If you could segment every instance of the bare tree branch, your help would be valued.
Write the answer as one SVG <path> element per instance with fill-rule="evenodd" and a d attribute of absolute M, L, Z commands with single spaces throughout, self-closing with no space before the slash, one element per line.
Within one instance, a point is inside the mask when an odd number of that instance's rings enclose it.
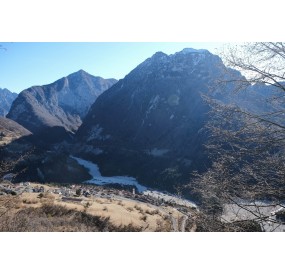
<path fill-rule="evenodd" d="M 241 46 L 230 47 L 223 54 L 223 59 L 229 67 L 240 70 L 246 78 L 227 70 L 223 78 L 217 81 L 219 89 L 232 84 L 232 93 L 250 93 L 256 85 L 272 91 L 273 99 L 260 98 L 258 102 L 266 107 L 264 112 L 257 112 L 248 107 L 225 104 L 209 97 L 204 99 L 213 107 L 210 115 L 211 119 L 206 126 L 206 130 L 209 136 L 209 142 L 205 145 L 208 149 L 212 160 L 212 167 L 202 175 L 194 173 L 195 179 L 190 185 L 201 201 L 201 207 L 205 214 L 224 222 L 230 222 L 223 215 L 225 205 L 234 205 L 235 213 L 233 213 L 235 220 L 239 217 L 241 213 L 247 213 L 248 219 L 244 219 L 259 223 L 264 232 L 269 224 L 271 224 L 270 231 L 275 230 L 281 226 L 281 222 L 265 210 L 278 207 L 285 198 L 285 125 L 284 121 L 285 105 L 283 93 L 285 92 L 285 44 L 281 42 L 263 42 L 261 43 L 248 43 Z M 266 201 L 266 204 L 258 204 L 257 201 Z"/>

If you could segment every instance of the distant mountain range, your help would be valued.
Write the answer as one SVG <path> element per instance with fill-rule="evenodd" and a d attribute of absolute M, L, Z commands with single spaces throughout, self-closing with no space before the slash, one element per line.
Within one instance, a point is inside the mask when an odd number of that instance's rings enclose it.
<path fill-rule="evenodd" d="M 97 163 L 103 176 L 126 175 L 136 177 L 141 184 L 159 189 L 177 192 L 176 187 L 189 182 L 193 170 L 204 171 L 210 164 L 204 145 L 209 137 L 203 126 L 209 121 L 210 106 L 204 99 L 205 95 L 224 104 L 233 104 L 258 114 L 268 111 L 274 111 L 271 105 L 266 103 L 269 98 L 276 94 L 273 87 L 264 85 L 249 86 L 246 93 L 233 94 L 234 84 L 230 82 L 224 84 L 222 89 L 217 84 L 218 79 L 227 80 L 228 75 L 237 79 L 245 80 L 241 73 L 226 67 L 220 57 L 204 50 L 185 49 L 169 56 L 159 51 L 139 65 L 123 79 L 119 80 L 95 77 L 81 70 L 48 85 L 32 87 L 21 92 L 12 105 L 7 117 L 17 122 L 34 134 L 32 141 L 45 140 L 54 143 L 68 141 L 69 145 L 58 144 L 57 148 L 64 148 L 64 154 L 60 157 L 60 149 L 49 161 L 56 166 L 56 159 L 61 159 L 61 167 L 67 162 L 70 154 L 75 154 Z M 57 181 L 52 176 L 56 168 L 49 166 L 38 157 L 34 161 L 31 170 L 37 176 L 36 168 L 41 161 L 41 171 L 50 171 L 44 175 L 52 181 Z M 69 134 L 75 134 L 75 139 L 68 139 Z M 41 150 L 43 160 L 46 154 Z M 59 166 L 57 176 L 62 171 Z M 26 172 L 27 180 L 30 171 Z M 80 182 L 79 175 L 76 180 Z"/>
<path fill-rule="evenodd" d="M 0 87 L 0 117 L 5 117 L 8 113 L 13 102 L 16 98 L 18 95 L 19 94 L 13 93 L 7 89 L 1 89 Z"/>
<path fill-rule="evenodd" d="M 104 79 L 100 77 L 96 77 L 89 74 L 82 70 L 69 75 L 58 80 L 51 84 L 42 86 L 35 86 L 22 91 L 12 105 L 7 117 L 17 122 L 35 134 L 47 133 L 52 129 L 57 129 L 57 131 L 68 132 L 74 133 L 81 124 L 91 105 L 101 93 L 109 88 L 115 83 L 118 82 L 114 79 Z"/>

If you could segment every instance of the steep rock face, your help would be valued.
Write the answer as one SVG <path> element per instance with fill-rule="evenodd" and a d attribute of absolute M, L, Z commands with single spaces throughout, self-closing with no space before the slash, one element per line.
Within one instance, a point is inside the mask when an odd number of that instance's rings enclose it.
<path fill-rule="evenodd" d="M 0 87 L 0 115 L 1 117 L 5 117 L 8 113 L 13 102 L 16 98 L 18 95 L 18 94 L 10 92 L 8 89 L 1 89 Z"/>
<path fill-rule="evenodd" d="M 93 141 L 97 144 L 115 144 L 121 146 L 125 144 L 136 147 L 141 146 L 145 148 L 150 147 L 168 145 L 170 141 L 176 144 L 181 142 L 181 139 L 175 138 L 181 128 L 187 127 L 187 131 L 197 132 L 196 125 L 200 130 L 200 124 L 204 119 L 203 115 L 208 111 L 207 106 L 203 104 L 201 94 L 206 94 L 209 90 L 209 85 L 211 81 L 217 73 L 216 68 L 220 62 L 220 59 L 206 51 L 199 52 L 183 51 L 172 56 L 168 56 L 162 53 L 156 53 L 152 58 L 148 59 L 140 65 L 122 80 L 121 80 L 97 100 L 79 131 L 79 136 L 86 136 L 88 143 Z"/>
<path fill-rule="evenodd" d="M 222 98 L 220 92 L 212 89 L 215 85 L 215 81 L 222 75 L 226 69 L 219 57 L 205 50 L 186 49 L 173 55 L 167 55 L 161 52 L 155 54 L 137 67 L 125 77 L 99 97 L 92 106 L 77 134 L 78 139 L 83 143 L 97 148 L 93 154 L 89 154 L 89 158 L 93 158 L 102 165 L 102 172 L 127 174 L 138 177 L 144 183 L 154 186 L 158 182 L 162 185 L 175 185 L 182 178 L 187 181 L 191 171 L 205 168 L 207 161 L 203 146 L 206 136 L 202 129 L 208 119 L 209 106 L 203 100 L 202 96 L 211 94 L 218 99 Z M 238 77 L 242 77 L 238 71 L 231 71 Z"/>
<path fill-rule="evenodd" d="M 7 117 L 16 121 L 34 133 L 40 133 L 50 128 L 58 129 L 60 127 L 67 131 L 74 132 L 81 124 L 91 105 L 101 93 L 117 82 L 113 79 L 104 79 L 100 77 L 95 77 L 81 70 L 50 84 L 42 86 L 35 86 L 21 92 L 18 97 L 14 102 Z"/>

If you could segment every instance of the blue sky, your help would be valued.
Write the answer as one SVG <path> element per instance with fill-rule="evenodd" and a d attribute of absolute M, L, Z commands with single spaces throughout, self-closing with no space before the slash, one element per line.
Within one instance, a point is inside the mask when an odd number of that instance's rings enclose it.
<path fill-rule="evenodd" d="M 68 42 L 62 43 L 42 42 L 36 43 L 28 42 L 22 43 L 18 42 L 12 43 L 0 43 L 0 44 L 7 50 L 0 50 L 0 88 L 6 88 L 13 92 L 20 92 L 26 88 L 35 85 L 42 85 L 51 83 L 62 77 L 82 69 L 93 75 L 105 78 L 112 78 L 121 79 L 139 64 L 156 52 L 161 51 L 170 54 L 174 53 L 188 47 L 199 49 L 207 49 L 215 54 L 218 48 L 224 43 L 196 43 L 192 42 L 186 43 L 179 43 L 171 42 L 167 43 L 159 42 L 155 43 L 143 42 L 118 43 L 112 42 L 89 42 L 85 43 L 79 42 Z"/>

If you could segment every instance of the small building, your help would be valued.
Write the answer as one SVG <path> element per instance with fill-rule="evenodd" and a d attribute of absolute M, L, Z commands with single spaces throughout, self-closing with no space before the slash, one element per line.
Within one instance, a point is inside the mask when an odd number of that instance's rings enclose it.
<path fill-rule="evenodd" d="M 34 192 L 33 188 L 29 187 L 28 186 L 25 190 L 25 192 L 29 193 L 33 193 Z"/>
<path fill-rule="evenodd" d="M 53 192 L 54 194 L 58 194 L 61 195 L 63 193 L 58 189 L 54 189 Z"/>

